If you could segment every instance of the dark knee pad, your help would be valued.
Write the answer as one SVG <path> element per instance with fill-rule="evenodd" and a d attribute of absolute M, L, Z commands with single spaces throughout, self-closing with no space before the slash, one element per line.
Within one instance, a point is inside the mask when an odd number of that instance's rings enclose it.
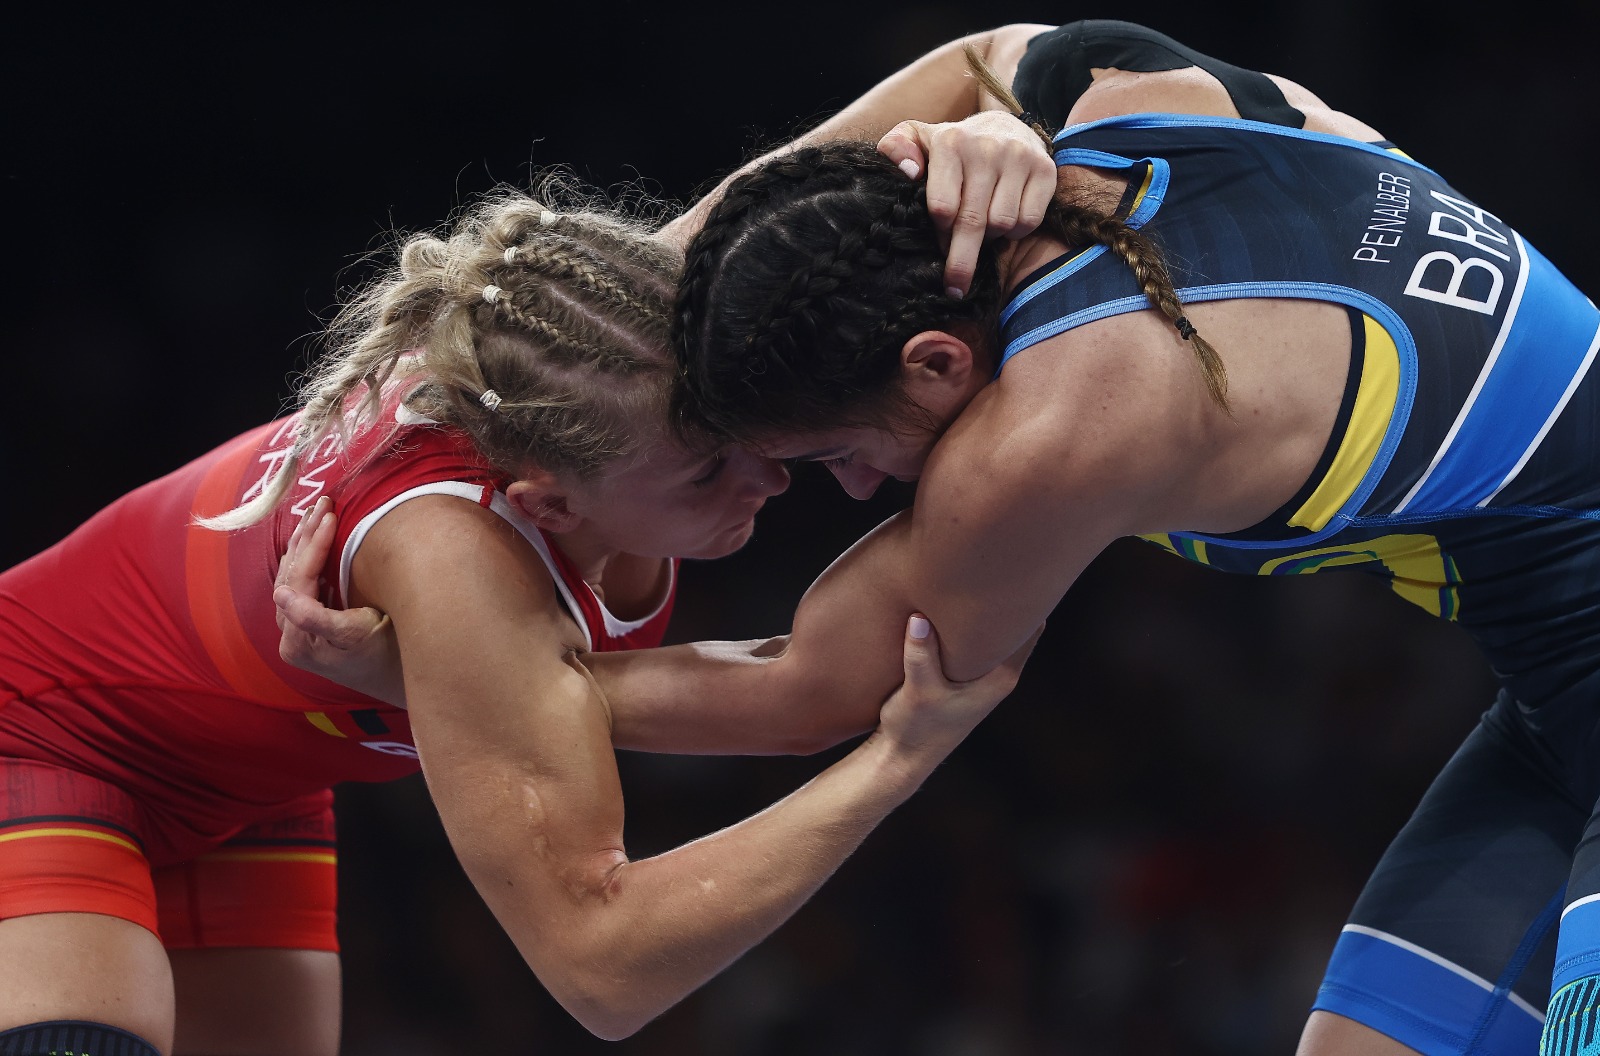
<path fill-rule="evenodd" d="M 1144 26 L 1113 20 L 1083 20 L 1053 29 L 1031 39 L 1015 75 L 1014 91 L 1025 110 L 1040 116 L 1048 128 L 1059 129 L 1065 124 L 1068 113 L 1092 82 L 1092 69 L 1113 67 L 1132 72 L 1157 72 L 1196 67 L 1210 74 L 1222 83 L 1240 114 L 1247 119 L 1299 128 L 1304 126 L 1305 114 L 1288 104 L 1279 86 L 1265 75 L 1218 61 Z"/>
<path fill-rule="evenodd" d="M 0 1032 L 0 1056 L 160 1056 L 158 1050 L 147 1041 L 129 1032 L 103 1024 L 85 1021 L 52 1021 L 31 1024 Z"/>

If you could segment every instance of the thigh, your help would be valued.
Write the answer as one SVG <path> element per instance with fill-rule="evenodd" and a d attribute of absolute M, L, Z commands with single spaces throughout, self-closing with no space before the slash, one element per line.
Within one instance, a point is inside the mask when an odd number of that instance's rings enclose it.
<path fill-rule="evenodd" d="M 155 935 L 143 927 L 115 917 L 93 913 L 40 913 L 0 920 L 0 1030 L 56 1020 L 83 1020 L 107 1024 L 140 1036 L 165 1053 L 171 1050 L 174 1014 L 173 981 L 166 953 Z"/>
<path fill-rule="evenodd" d="M 1503 696 L 1448 764 L 1376 868 L 1338 942 L 1314 1007 L 1344 1017 L 1425 1054 L 1536 1053 L 1552 975 L 1556 927 L 1573 855 L 1589 813 L 1561 783 L 1517 718 L 1516 705 Z"/>
<path fill-rule="evenodd" d="M 287 806 L 278 818 L 247 827 L 220 846 L 185 863 L 157 870 L 154 877 L 161 932 L 169 949 L 176 988 L 176 1052 L 228 1056 L 334 1056 L 338 1049 L 341 1018 L 340 968 L 336 932 L 336 845 L 331 793 L 324 792 Z"/>
<path fill-rule="evenodd" d="M 0 758 L 0 1030 L 51 1020 L 89 1020 L 131 1031 L 163 1049 L 170 1047 L 173 1025 L 173 992 L 169 964 L 157 932 L 155 900 L 136 803 L 119 789 L 96 778 L 49 764 Z"/>
<path fill-rule="evenodd" d="M 1322 1011 L 1316 1011 L 1311 1014 L 1294 1056 L 1415 1056 L 1417 1050 L 1402 1044 L 1370 1027 L 1345 1017 Z"/>
<path fill-rule="evenodd" d="M 178 949 L 170 952 L 178 1008 L 173 1056 L 337 1056 L 340 1038 L 341 978 L 338 953 L 322 950 L 250 948 Z"/>

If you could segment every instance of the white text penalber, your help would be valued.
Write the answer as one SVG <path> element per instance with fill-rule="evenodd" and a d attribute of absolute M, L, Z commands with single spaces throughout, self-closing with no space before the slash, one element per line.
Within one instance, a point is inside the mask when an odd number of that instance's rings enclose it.
<path fill-rule="evenodd" d="M 1494 315 L 1505 286 L 1505 266 L 1513 262 L 1510 233 L 1501 219 L 1473 204 L 1435 190 L 1429 190 L 1430 203 L 1439 206 L 1429 213 L 1427 236 L 1471 247 L 1472 253 L 1464 256 L 1454 249 L 1434 249 L 1415 260 L 1404 294 L 1483 314 Z M 1352 259 L 1381 265 L 1391 263 L 1406 232 L 1412 202 L 1409 178 L 1381 172 L 1372 216 Z"/>

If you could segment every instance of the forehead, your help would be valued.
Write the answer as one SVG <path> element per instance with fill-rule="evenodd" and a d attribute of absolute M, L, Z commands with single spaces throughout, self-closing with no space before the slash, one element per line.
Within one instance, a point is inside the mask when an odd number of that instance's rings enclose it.
<path fill-rule="evenodd" d="M 785 460 L 807 460 L 833 457 L 844 451 L 859 445 L 869 431 L 861 428 L 834 428 L 836 429 L 792 433 L 766 439 L 758 446 L 761 453 L 773 458 Z"/>
<path fill-rule="evenodd" d="M 717 453 L 715 447 L 702 449 L 688 445 L 665 429 L 647 430 L 636 450 L 631 454 L 616 461 L 603 471 L 600 478 L 602 485 L 617 483 L 629 486 L 655 479 L 675 478 L 694 473 Z"/>

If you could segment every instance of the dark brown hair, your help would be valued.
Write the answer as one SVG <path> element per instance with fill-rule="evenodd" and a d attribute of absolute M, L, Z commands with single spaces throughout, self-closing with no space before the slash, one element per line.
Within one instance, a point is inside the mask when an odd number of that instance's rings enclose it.
<path fill-rule="evenodd" d="M 1002 298 L 992 247 L 982 252 L 969 296 L 956 300 L 944 293 L 945 254 L 926 207 L 925 188 L 866 143 L 834 143 L 788 152 L 732 182 L 689 249 L 672 333 L 681 368 L 673 415 L 680 425 L 757 443 L 777 435 L 861 425 L 891 426 L 907 406 L 898 384 L 900 351 L 920 331 L 975 327 L 982 347 L 993 339 Z M 1160 251 L 1148 238 L 1112 215 L 1059 200 L 1049 210 L 1044 229 L 1072 246 L 1104 245 L 1129 266 L 1152 305 L 1168 317 L 1194 348 L 1211 397 L 1226 410 L 1226 375 L 1219 357 L 1186 320 Z M 1016 102 L 991 76 L 984 86 L 1011 106 Z"/>

